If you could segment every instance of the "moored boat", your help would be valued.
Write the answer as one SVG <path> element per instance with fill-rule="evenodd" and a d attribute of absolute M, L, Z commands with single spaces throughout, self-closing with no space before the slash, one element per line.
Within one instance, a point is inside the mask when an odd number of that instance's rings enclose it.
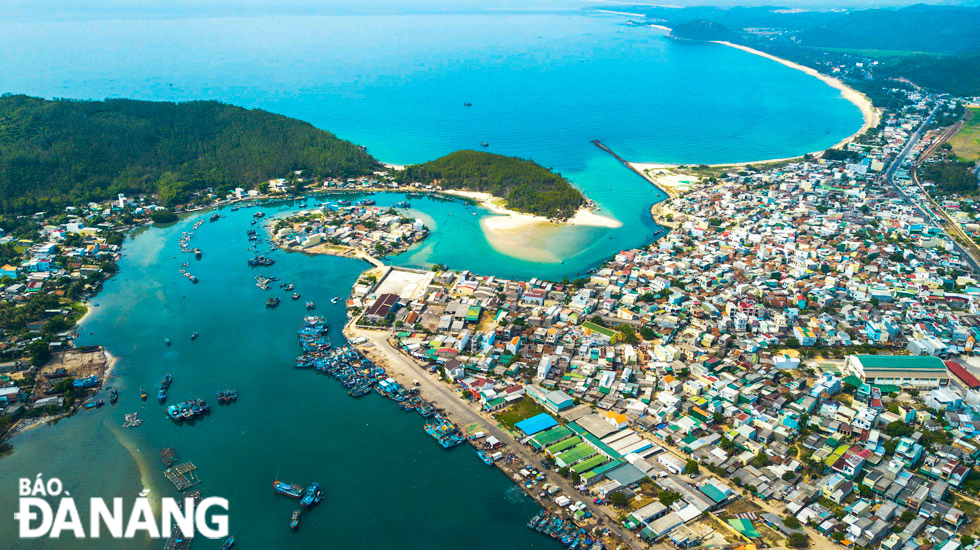
<path fill-rule="evenodd" d="M 299 527 L 300 517 L 301 510 L 294 510 L 291 517 L 290 526 L 291 529 L 295 530 Z"/>
<path fill-rule="evenodd" d="M 300 503 L 303 506 L 309 508 L 319 503 L 322 499 L 322 494 L 320 486 L 318 482 L 312 482 L 306 489 L 302 496 Z"/>
<path fill-rule="evenodd" d="M 273 485 L 275 491 L 280 494 L 294 498 L 302 498 L 304 495 L 304 487 L 287 483 L 276 480 Z"/>
<path fill-rule="evenodd" d="M 111 388 L 110 390 L 109 397 L 110 403 L 114 404 L 117 402 L 118 398 L 118 392 L 115 388 Z"/>

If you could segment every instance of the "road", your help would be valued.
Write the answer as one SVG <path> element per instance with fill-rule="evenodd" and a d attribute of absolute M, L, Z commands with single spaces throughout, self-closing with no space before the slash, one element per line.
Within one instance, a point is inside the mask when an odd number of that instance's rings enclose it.
<path fill-rule="evenodd" d="M 931 123 L 940 106 L 937 102 L 937 104 L 908 140 L 900 152 L 891 162 L 884 172 L 884 177 L 908 203 L 919 212 L 922 217 L 941 229 L 949 236 L 954 248 L 974 272 L 980 273 L 980 249 L 975 244 L 968 249 L 956 237 L 970 243 L 974 242 L 962 230 L 959 224 L 953 221 L 946 213 L 944 209 L 935 202 L 918 181 L 916 170 L 919 164 L 936 151 L 939 146 L 953 135 L 960 124 L 953 126 L 931 144 L 915 162 L 911 170 L 913 181 L 919 188 L 920 192 L 927 198 L 928 204 L 917 202 L 916 198 L 909 196 L 900 184 L 895 181 L 894 175 L 923 135 L 927 126 Z M 956 236 L 950 235 L 950 228 Z"/>
<path fill-rule="evenodd" d="M 437 380 L 425 369 L 403 354 L 388 342 L 390 334 L 386 331 L 367 331 L 350 325 L 347 330 L 350 336 L 366 338 L 373 349 L 383 356 L 387 363 L 386 367 L 392 371 L 417 382 L 422 397 L 436 404 L 457 422 L 465 424 L 478 423 L 484 432 L 495 437 L 508 447 L 508 451 L 516 455 L 527 464 L 538 466 L 542 457 L 532 452 L 492 421 L 475 410 L 449 386 Z M 563 494 L 574 500 L 583 500 L 594 517 L 606 519 L 601 524 L 632 548 L 642 548 L 647 546 L 633 533 L 624 528 L 607 508 L 596 505 L 578 491 L 565 479 L 551 472 L 544 470 L 549 484 L 559 487 Z"/>

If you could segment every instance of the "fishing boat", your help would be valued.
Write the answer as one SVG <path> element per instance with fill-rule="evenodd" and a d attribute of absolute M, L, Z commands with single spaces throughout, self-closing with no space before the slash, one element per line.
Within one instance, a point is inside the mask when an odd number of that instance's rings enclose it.
<path fill-rule="evenodd" d="M 140 388 L 140 397 L 142 401 L 146 401 L 147 398 L 147 394 L 143 388 Z"/>
<path fill-rule="evenodd" d="M 198 336 L 198 332 L 195 331 L 191 333 L 190 337 L 191 341 L 192 341 L 196 340 Z"/>
<path fill-rule="evenodd" d="M 489 143 L 485 141 L 483 142 L 481 142 L 481 146 L 484 147 L 488 147 L 489 145 Z"/>
<path fill-rule="evenodd" d="M 477 453 L 478 456 L 486 465 L 491 466 L 494 464 L 494 458 L 482 450 L 478 450 Z"/>
<path fill-rule="evenodd" d="M 168 389 L 170 386 L 172 382 L 172 375 L 168 372 L 163 378 L 160 385 L 162 389 Z"/>
<path fill-rule="evenodd" d="M 260 218 L 264 217 L 265 215 L 263 212 L 259 211 L 258 211 L 253 214 L 253 217 L 257 219 Z"/>
<path fill-rule="evenodd" d="M 286 284 L 285 282 L 282 286 L 287 292 L 290 291 L 294 290 L 295 286 L 294 284 L 290 283 Z"/>
<path fill-rule="evenodd" d="M 251 267 L 267 267 L 272 265 L 276 262 L 270 258 L 264 256 L 260 255 L 247 260 L 247 264 Z"/>
<path fill-rule="evenodd" d="M 192 283 L 197 284 L 199 281 L 197 277 L 192 275 L 191 274 L 188 278 Z"/>
<path fill-rule="evenodd" d="M 338 206 L 346 207 L 351 205 L 352 204 L 350 200 L 338 200 L 337 202 Z"/>
<path fill-rule="evenodd" d="M 309 310 L 314 310 L 316 306 L 315 307 L 315 303 L 311 300 L 306 302 L 306 309 Z"/>
<path fill-rule="evenodd" d="M 115 388 L 111 388 L 110 390 L 109 399 L 111 404 L 115 404 L 117 402 L 118 398 L 118 392 Z"/>
<path fill-rule="evenodd" d="M 322 499 L 322 493 L 318 482 L 312 482 L 306 489 L 302 496 L 300 503 L 303 507 L 311 507 L 319 503 Z"/>
<path fill-rule="evenodd" d="M 280 494 L 294 498 L 302 498 L 304 495 L 304 487 L 287 483 L 276 480 L 273 485 L 275 491 Z"/>
<path fill-rule="evenodd" d="M 164 341 L 167 346 L 170 346 L 172 342 L 171 341 L 169 338 L 164 338 Z"/>
<path fill-rule="evenodd" d="M 290 523 L 290 529 L 295 530 L 299 527 L 300 516 L 301 510 L 293 510 L 292 515 Z"/>
<path fill-rule="evenodd" d="M 158 400 L 161 404 L 162 403 L 167 400 L 167 391 L 165 388 L 161 388 L 158 392 Z"/>
<path fill-rule="evenodd" d="M 220 214 L 216 213 L 210 217 L 210 222 L 215 222 L 219 220 L 220 218 Z"/>
<path fill-rule="evenodd" d="M 300 294 L 298 293 L 294 293 L 290 296 L 293 300 L 297 300 L 300 298 Z"/>
<path fill-rule="evenodd" d="M 195 258 L 199 260 L 202 258 L 202 252 L 200 248 L 195 248 L 194 250 Z"/>
<path fill-rule="evenodd" d="M 398 208 L 409 208 L 411 204 L 406 201 L 403 200 L 398 202 L 393 205 Z"/>
<path fill-rule="evenodd" d="M 367 206 L 373 206 L 377 203 L 374 200 L 370 199 L 363 199 L 359 201 L 358 200 L 358 205 Z"/>
<path fill-rule="evenodd" d="M 224 542 L 221 547 L 221 550 L 229 550 L 234 546 L 235 542 L 235 537 L 233 536 L 228 538 L 224 541 Z"/>
<path fill-rule="evenodd" d="M 267 300 L 266 304 L 266 308 L 276 308 L 280 303 L 280 302 L 279 298 L 271 298 Z"/>

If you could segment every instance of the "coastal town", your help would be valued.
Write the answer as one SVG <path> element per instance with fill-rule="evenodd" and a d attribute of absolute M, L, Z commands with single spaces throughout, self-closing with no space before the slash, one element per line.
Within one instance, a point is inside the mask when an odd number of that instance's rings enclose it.
<path fill-rule="evenodd" d="M 77 326 L 117 267 L 127 233 L 139 227 L 171 223 L 182 213 L 221 223 L 222 210 L 312 199 L 278 217 L 255 211 L 247 237 L 252 252 L 266 236 L 276 251 L 358 258 L 370 264 L 342 302 L 349 321 L 342 331 L 350 346 L 333 346 L 322 318 L 308 314 L 299 331 L 302 354 L 294 366 L 329 373 L 355 398 L 376 392 L 425 417 L 424 430 L 446 449 L 469 442 L 482 462 L 500 469 L 542 507 L 527 526 L 573 548 L 881 548 L 885 550 L 974 549 L 980 518 L 980 362 L 976 349 L 980 331 L 980 221 L 972 188 L 950 191 L 933 166 L 956 156 L 947 143 L 961 130 L 960 113 L 977 100 L 896 89 L 903 101 L 838 148 L 794 159 L 725 166 L 628 165 L 670 196 L 650 210 L 663 235 L 645 247 L 621 251 L 591 271 L 571 280 L 509 279 L 444 266 L 392 267 L 384 259 L 425 242 L 431 229 L 411 211 L 410 198 L 427 195 L 470 204 L 475 198 L 430 184 L 400 181 L 386 169 L 356 178 L 312 178 L 299 171 L 254 186 L 196 192 L 183 204 L 163 206 L 152 193 L 20 218 L 0 240 L 4 254 L 0 391 L 0 426 L 8 438 L 63 416 L 104 406 L 103 391 L 116 403 L 111 374 L 116 359 L 103 347 L 76 347 Z M 199 483 L 193 463 L 181 470 L 173 459 L 166 476 L 181 493 Z M 180 250 L 202 257 L 189 230 L 180 237 Z M 403 193 L 394 206 L 377 206 L 374 193 Z M 577 215 L 598 227 L 617 227 L 589 212 Z M 248 268 L 272 266 L 262 254 L 249 261 Z M 514 227 L 552 222 L 529 216 Z M 187 261 L 180 272 L 196 284 Z"/>
<path fill-rule="evenodd" d="M 974 350 L 979 328 L 975 303 L 979 294 L 973 248 L 958 240 L 941 213 L 911 193 L 919 158 L 946 130 L 930 126 L 937 113 L 958 108 L 958 100 L 910 92 L 906 109 L 886 114 L 878 127 L 836 153 L 761 166 L 739 166 L 695 184 L 655 207 L 654 214 L 671 232 L 647 248 L 623 251 L 584 278 L 571 281 L 509 280 L 462 271 L 416 271 L 382 266 L 371 271 L 375 285 L 357 287 L 348 302 L 353 322 L 347 333 L 352 343 L 410 377 L 427 377 L 463 404 L 459 423 L 475 419 L 499 431 L 525 465 L 514 477 L 520 484 L 537 461 L 548 469 L 545 505 L 581 519 L 587 510 L 628 531 L 622 542 L 784 547 L 826 546 L 898 549 L 970 547 L 980 514 L 977 429 L 980 384 Z M 957 216 L 970 234 L 978 230 L 971 217 Z M 575 487 L 570 494 L 556 488 L 559 480 Z"/>

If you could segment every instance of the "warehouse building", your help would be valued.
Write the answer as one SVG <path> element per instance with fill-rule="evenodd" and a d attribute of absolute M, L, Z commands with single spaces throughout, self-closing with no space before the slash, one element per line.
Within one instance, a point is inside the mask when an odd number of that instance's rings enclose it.
<path fill-rule="evenodd" d="M 902 387 L 921 388 L 929 388 L 944 387 L 949 384 L 950 376 L 946 366 L 939 358 L 927 356 L 855 355 L 851 355 L 846 358 L 843 369 L 846 373 L 855 375 L 863 381 L 875 385 L 893 385 Z"/>

